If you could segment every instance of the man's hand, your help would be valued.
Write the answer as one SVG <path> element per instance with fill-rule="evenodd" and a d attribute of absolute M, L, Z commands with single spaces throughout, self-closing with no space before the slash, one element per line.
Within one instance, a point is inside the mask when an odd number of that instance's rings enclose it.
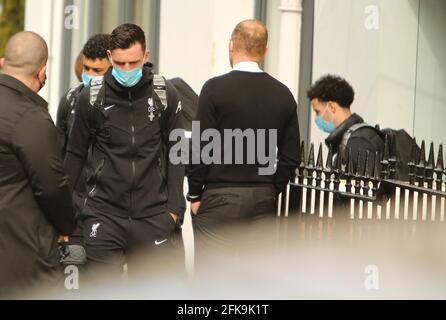
<path fill-rule="evenodd" d="M 69 237 L 68 236 L 64 236 L 60 235 L 58 239 L 58 242 L 67 242 L 69 241 Z"/>
<path fill-rule="evenodd" d="M 177 222 L 178 217 L 179 216 L 173 213 L 169 213 L 174 221 Z"/>
<path fill-rule="evenodd" d="M 191 208 L 192 214 L 196 215 L 197 214 L 201 204 L 201 201 L 195 201 L 197 202 L 192 202 L 191 204 Z"/>

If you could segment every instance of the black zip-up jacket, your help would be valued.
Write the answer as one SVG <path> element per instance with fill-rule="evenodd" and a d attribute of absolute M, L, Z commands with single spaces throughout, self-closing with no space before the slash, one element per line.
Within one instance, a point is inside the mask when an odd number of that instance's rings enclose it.
<path fill-rule="evenodd" d="M 136 86 L 129 88 L 121 86 L 113 77 L 110 69 L 104 77 L 105 100 L 102 108 L 101 125 L 96 135 L 90 133 L 99 128 L 92 128 L 89 86 L 83 90 L 77 101 L 75 118 L 67 149 L 65 165 L 74 189 L 84 167 L 90 144 L 93 144 L 91 159 L 92 171 L 87 180 L 85 199 L 77 205 L 83 215 L 93 215 L 97 212 L 119 216 L 137 218 L 148 217 L 168 211 L 178 215 L 182 219 L 185 209 L 185 203 L 183 190 L 184 172 L 184 165 L 174 165 L 167 161 L 167 173 L 163 175 L 161 157 L 162 134 L 166 142 L 170 132 L 177 128 L 182 128 L 178 96 L 174 87 L 166 83 L 168 105 L 162 116 L 151 121 L 149 110 L 149 98 L 152 97 L 153 79 L 152 67 L 144 66 L 142 79 Z M 167 152 L 175 142 L 167 144 Z M 160 121 L 166 121 L 163 126 Z"/>
<path fill-rule="evenodd" d="M 346 165 L 346 152 L 350 148 L 353 165 L 353 170 L 356 174 L 358 162 L 358 154 L 361 153 L 361 158 L 360 162 L 361 166 L 359 171 L 361 171 L 365 161 L 367 151 L 369 151 L 369 165 L 375 162 L 375 155 L 377 152 L 380 160 L 384 149 L 384 142 L 379 133 L 375 128 L 369 126 L 365 127 L 362 127 L 351 133 L 344 151 L 341 147 L 343 165 Z M 325 142 L 328 147 L 332 146 L 335 156 L 338 157 L 338 153 L 343 137 L 352 126 L 364 122 L 363 118 L 354 113 L 342 123 L 326 138 Z"/>
<path fill-rule="evenodd" d="M 7 75 L 0 75 L 0 240 L 0 297 L 6 287 L 26 285 L 28 286 L 57 270 L 60 259 L 56 240 L 59 234 L 67 235 L 71 233 L 74 227 L 74 215 L 71 203 L 68 180 L 63 169 L 62 152 L 56 129 L 47 109 L 47 102 L 18 80 Z"/>

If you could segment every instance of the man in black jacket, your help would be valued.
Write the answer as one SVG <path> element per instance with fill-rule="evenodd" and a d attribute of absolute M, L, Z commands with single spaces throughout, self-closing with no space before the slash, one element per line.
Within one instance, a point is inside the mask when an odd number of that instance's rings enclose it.
<path fill-rule="evenodd" d="M 64 151 L 65 151 L 71 130 L 75 112 L 74 107 L 82 89 L 88 86 L 91 80 L 95 77 L 102 76 L 107 72 L 110 67 L 110 63 L 108 59 L 107 53 L 110 43 L 110 35 L 106 34 L 98 34 L 91 37 L 85 44 L 82 51 L 82 73 L 81 75 L 82 83 L 68 90 L 61 99 L 58 108 L 56 126 L 61 129 L 64 134 L 65 139 L 64 144 Z"/>
<path fill-rule="evenodd" d="M 254 20 L 240 22 L 233 31 L 229 46 L 230 61 L 234 71 L 207 81 L 201 92 L 197 117 L 202 134 L 210 130 L 216 130 L 223 138 L 221 144 L 222 148 L 216 148 L 211 158 L 221 154 L 222 163 L 215 162 L 209 163 L 205 157 L 200 157 L 200 163 L 191 165 L 188 173 L 189 185 L 188 199 L 191 203 L 195 240 L 198 255 L 205 256 L 216 253 L 222 249 L 231 251 L 238 248 L 234 226 L 242 222 L 250 222 L 266 216 L 273 216 L 275 199 L 276 194 L 284 190 L 286 185 L 294 176 L 295 170 L 299 163 L 300 142 L 296 102 L 290 90 L 284 85 L 260 69 L 259 65 L 264 59 L 267 49 L 267 30 L 261 22 Z M 231 131 L 236 134 L 239 129 L 246 135 L 240 140 L 246 143 L 234 146 L 231 142 L 232 138 L 225 134 Z M 261 156 L 266 150 L 270 163 L 265 163 Z M 201 143 L 201 148 L 205 150 L 206 143 Z M 192 137 L 193 143 L 196 143 L 193 131 Z M 256 150 L 251 150 L 254 145 Z"/>
<path fill-rule="evenodd" d="M 91 80 L 97 77 L 101 77 L 110 69 L 110 64 L 107 53 L 110 45 L 110 34 L 96 34 L 87 40 L 80 55 L 81 59 L 81 79 L 82 83 L 68 90 L 66 94 L 62 97 L 58 107 L 56 125 L 62 132 L 64 137 L 63 146 L 63 153 L 65 154 L 74 119 L 76 102 L 80 94 L 84 88 L 89 86 Z M 64 239 L 64 257 L 62 261 L 65 264 L 74 264 L 79 266 L 84 264 L 86 259 L 83 240 L 82 221 L 77 218 L 77 226 L 74 232 L 69 237 Z M 81 192 L 73 192 L 74 203 L 79 202 L 85 197 L 85 182 L 87 171 L 85 168 L 84 172 L 78 183 L 78 189 Z"/>
<path fill-rule="evenodd" d="M 74 229 L 74 216 L 71 203 L 68 180 L 63 171 L 62 153 L 55 127 L 47 109 L 47 103 L 36 93 L 45 85 L 48 49 L 44 40 L 33 32 L 20 32 L 12 37 L 7 44 L 4 57 L 1 61 L 2 72 L 0 80 L 0 221 L 0 296 L 12 293 L 13 290 L 59 280 L 62 274 L 59 269 L 59 254 L 57 241 L 59 235 L 68 235 Z"/>
<path fill-rule="evenodd" d="M 310 89 L 307 93 L 316 116 L 315 122 L 319 129 L 329 134 L 325 141 L 328 146 L 332 146 L 333 150 L 336 156 L 340 156 L 345 166 L 346 152 L 350 150 L 355 173 L 357 166 L 358 154 L 361 153 L 360 165 L 363 166 L 365 161 L 366 153 L 369 150 L 369 164 L 373 163 L 375 158 L 376 152 L 381 159 L 384 147 L 384 142 L 378 130 L 364 123 L 364 121 L 359 115 L 351 112 L 350 108 L 354 98 L 354 90 L 347 81 L 337 76 L 327 75 L 319 79 Z M 341 155 L 338 155 L 339 150 L 341 150 Z"/>
<path fill-rule="evenodd" d="M 84 237 L 89 265 L 107 267 L 113 272 L 121 272 L 123 265 L 132 252 L 151 254 L 162 251 L 170 246 L 170 240 L 183 217 L 185 206 L 183 191 L 184 166 L 171 164 L 164 153 L 169 151 L 171 144 L 168 140 L 169 133 L 176 128 L 181 128 L 180 117 L 181 104 L 174 88 L 166 82 L 167 104 L 165 108 L 158 108 L 160 99 L 155 93 L 153 69 L 144 66 L 150 56 L 145 46 L 145 35 L 141 28 L 132 24 L 125 24 L 118 27 L 112 32 L 110 48 L 108 52 L 112 67 L 105 75 L 100 91 L 103 95 L 104 100 L 93 103 L 91 90 L 83 90 L 76 105 L 76 114 L 67 150 L 65 165 L 74 189 L 78 188 L 78 181 L 87 159 L 88 149 L 92 147 L 90 161 L 93 169 L 87 180 L 85 197 L 77 206 L 81 212 L 84 230 Z"/>

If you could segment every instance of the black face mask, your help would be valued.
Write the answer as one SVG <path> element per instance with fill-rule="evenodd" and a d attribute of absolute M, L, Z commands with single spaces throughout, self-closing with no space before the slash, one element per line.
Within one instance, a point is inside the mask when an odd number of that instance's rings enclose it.
<path fill-rule="evenodd" d="M 45 86 L 47 78 L 47 76 L 45 73 L 45 78 L 43 82 L 39 81 L 41 80 L 39 78 L 38 80 L 40 84 L 40 87 L 38 91 L 39 91 Z"/>

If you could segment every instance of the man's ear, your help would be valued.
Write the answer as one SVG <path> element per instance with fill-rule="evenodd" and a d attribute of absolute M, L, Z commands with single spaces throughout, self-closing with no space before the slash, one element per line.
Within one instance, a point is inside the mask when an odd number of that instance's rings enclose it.
<path fill-rule="evenodd" d="M 107 50 L 107 55 L 110 62 L 111 65 L 112 63 L 112 54 L 110 50 Z"/>
<path fill-rule="evenodd" d="M 3 68 L 5 60 L 6 59 L 2 57 L 1 59 L 0 57 L 0 68 Z"/>
<path fill-rule="evenodd" d="M 229 48 L 228 48 L 231 53 L 233 50 L 233 45 L 234 47 L 233 42 L 233 41 L 232 38 L 229 42 Z"/>
<path fill-rule="evenodd" d="M 328 105 L 328 110 L 329 110 L 331 114 L 335 114 L 337 110 L 338 106 L 337 107 L 337 103 L 330 101 L 326 104 Z"/>
<path fill-rule="evenodd" d="M 144 57 L 143 64 L 146 64 L 149 60 L 151 55 L 151 51 L 149 49 L 145 52 Z"/>
<path fill-rule="evenodd" d="M 43 83 L 45 82 L 46 78 L 47 65 L 44 65 L 40 70 L 38 73 L 38 79 Z"/>

